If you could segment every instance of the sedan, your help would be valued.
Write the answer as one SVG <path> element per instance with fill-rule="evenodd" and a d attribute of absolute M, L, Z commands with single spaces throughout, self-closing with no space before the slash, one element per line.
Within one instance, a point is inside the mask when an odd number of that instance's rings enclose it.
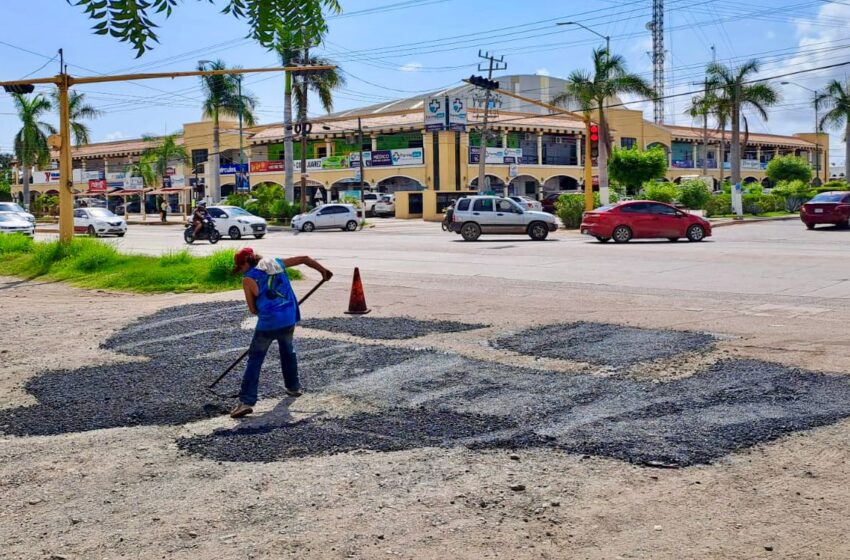
<path fill-rule="evenodd" d="M 813 199 L 802 205 L 800 213 L 800 218 L 808 229 L 814 229 L 815 225 L 822 224 L 827 224 L 845 226 L 850 226 L 850 192 L 827 192 L 816 195 Z"/>
<path fill-rule="evenodd" d="M 74 231 L 77 233 L 85 233 L 93 237 L 110 234 L 122 237 L 127 233 L 127 224 L 124 219 L 105 208 L 79 208 L 74 210 Z"/>
<path fill-rule="evenodd" d="M 27 220 L 15 214 L 9 213 L 0 213 L 0 233 L 7 234 L 20 233 L 32 237 L 34 234 L 35 225 Z"/>
<path fill-rule="evenodd" d="M 604 243 L 612 239 L 617 243 L 626 243 L 632 239 L 651 238 L 665 238 L 675 242 L 684 237 L 693 242 L 699 242 L 712 234 L 710 223 L 701 217 L 681 211 L 671 205 L 653 201 L 628 201 L 601 207 L 589 212 L 584 213 L 580 229 L 581 234 L 589 235 Z"/>
<path fill-rule="evenodd" d="M 35 225 L 36 220 L 34 215 L 24 210 L 19 204 L 12 202 L 0 202 L 0 213 L 9 213 L 16 214 L 17 216 L 26 220 Z"/>
<path fill-rule="evenodd" d="M 393 216 L 395 213 L 395 199 L 394 195 L 388 195 L 381 195 L 381 199 L 373 206 L 373 214 L 378 217 L 382 217 Z"/>
<path fill-rule="evenodd" d="M 293 218 L 291 226 L 297 231 L 309 232 L 319 229 L 341 229 L 345 231 L 356 231 L 359 221 L 355 207 L 350 204 L 327 204 L 315 208 L 310 212 L 298 215 Z"/>
<path fill-rule="evenodd" d="M 541 211 L 543 210 L 541 202 L 526 197 L 518 196 L 510 196 L 509 198 L 520 205 L 523 209 L 533 211 Z"/>
<path fill-rule="evenodd" d="M 556 203 L 561 194 L 562 193 L 550 193 L 544 197 L 541 204 L 543 211 L 554 214 L 556 211 Z"/>
<path fill-rule="evenodd" d="M 261 217 L 252 214 L 243 208 L 236 206 L 211 206 L 206 209 L 212 217 L 216 228 L 221 235 L 227 235 L 232 239 L 237 240 L 246 235 L 252 235 L 257 239 L 264 237 L 267 232 L 267 221 Z"/>

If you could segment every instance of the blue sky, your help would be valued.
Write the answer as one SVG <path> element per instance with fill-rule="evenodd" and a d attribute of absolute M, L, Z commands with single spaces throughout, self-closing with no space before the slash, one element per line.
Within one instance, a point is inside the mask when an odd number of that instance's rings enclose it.
<path fill-rule="evenodd" d="M 612 50 L 625 56 L 631 69 L 651 79 L 650 35 L 644 26 L 651 17 L 651 0 L 602 0 L 593 3 L 569 0 L 340 0 L 345 12 L 332 20 L 323 53 L 345 69 L 348 85 L 336 94 L 335 109 L 339 110 L 412 95 L 458 82 L 474 72 L 479 47 L 505 56 L 509 73 L 544 73 L 562 77 L 575 68 L 587 68 L 591 49 L 603 41 L 581 29 L 554 26 L 555 21 L 577 20 L 612 38 Z M 71 72 L 77 75 L 193 69 L 199 59 L 221 58 L 230 65 L 261 67 L 275 64 L 275 56 L 246 39 L 246 24 L 222 13 L 205 1 L 186 0 L 170 20 L 161 20 L 161 44 L 138 60 L 130 47 L 111 38 L 93 35 L 84 13 L 63 0 L 3 0 L 4 31 L 0 38 L 0 77 L 7 79 L 56 74 L 59 62 L 50 60 L 62 46 Z M 715 44 L 717 60 L 734 63 L 755 56 L 765 60 L 764 77 L 850 60 L 850 4 L 820 0 L 755 0 L 744 3 L 733 0 L 666 0 L 667 94 L 693 91 Z M 106 112 L 91 125 L 95 142 L 178 130 L 182 123 L 200 120 L 201 93 L 197 79 L 188 79 L 83 86 L 91 102 Z M 751 128 L 764 132 L 783 133 L 812 130 L 814 117 L 808 99 L 812 94 L 793 86 L 779 86 L 784 97 L 766 122 L 752 115 Z M 260 99 L 258 114 L 261 123 L 282 120 L 282 77 L 276 74 L 246 77 L 244 86 Z M 0 150 L 9 151 L 18 125 L 8 94 L 0 94 Z M 831 77 L 845 77 L 850 67 L 804 74 L 789 79 L 811 88 L 821 87 Z M 694 124 L 683 114 L 689 95 L 667 100 L 667 123 Z M 832 162 L 843 160 L 842 133 L 832 136 Z"/>

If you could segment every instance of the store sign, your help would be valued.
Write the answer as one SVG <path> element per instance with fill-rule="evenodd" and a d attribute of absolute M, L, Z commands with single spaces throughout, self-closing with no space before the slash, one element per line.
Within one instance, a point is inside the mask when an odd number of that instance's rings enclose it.
<path fill-rule="evenodd" d="M 106 193 L 108 189 L 107 181 L 104 179 L 89 179 L 88 182 L 88 193 Z"/>
<path fill-rule="evenodd" d="M 424 154 L 422 148 L 411 148 L 405 149 L 391 150 L 392 166 L 399 166 L 422 165 L 424 162 Z"/>
<path fill-rule="evenodd" d="M 344 169 L 349 167 L 349 156 L 329 156 L 321 159 L 323 169 Z"/>
<path fill-rule="evenodd" d="M 274 160 L 272 161 L 252 161 L 250 164 L 250 173 L 283 172 L 285 169 L 285 162 L 282 160 Z"/>
<path fill-rule="evenodd" d="M 49 184 L 58 183 L 60 180 L 60 171 L 50 171 L 34 170 L 31 176 L 32 178 L 32 184 Z"/>
<path fill-rule="evenodd" d="M 75 169 L 72 173 L 74 183 L 85 183 L 92 180 L 99 180 L 104 178 L 102 171 L 84 171 L 81 169 Z"/>
<path fill-rule="evenodd" d="M 518 166 L 514 163 L 515 164 L 510 164 L 509 169 L 509 176 L 512 177 L 517 177 L 519 173 L 518 170 Z"/>
<path fill-rule="evenodd" d="M 426 132 L 432 132 L 445 130 L 447 120 L 445 102 L 446 97 L 434 97 L 425 99 L 424 108 L 425 118 L 424 120 Z"/>
<path fill-rule="evenodd" d="M 484 163 L 498 165 L 509 165 L 514 163 L 518 163 L 522 161 L 522 148 L 506 148 L 486 147 L 486 159 Z M 480 163 L 480 148 L 475 146 L 470 146 L 469 151 L 469 163 Z"/>
<path fill-rule="evenodd" d="M 248 163 L 244 164 L 232 164 L 224 165 L 220 166 L 219 171 L 220 175 L 232 175 L 240 172 L 247 173 L 248 171 Z"/>
<path fill-rule="evenodd" d="M 350 166 L 353 168 L 359 168 L 360 154 L 359 152 L 355 152 L 350 154 Z M 372 154 L 369 150 L 363 153 L 363 159 L 364 167 L 370 167 L 372 164 Z"/>
<path fill-rule="evenodd" d="M 741 159 L 741 169 L 754 170 L 758 170 L 762 168 L 760 160 L 751 160 Z"/>
<path fill-rule="evenodd" d="M 467 120 L 466 101 L 458 97 L 450 98 L 449 108 L 448 127 L 450 131 L 463 132 L 466 130 Z"/>
<path fill-rule="evenodd" d="M 379 150 L 377 151 L 373 151 L 370 153 L 371 159 L 371 166 L 376 167 L 393 166 L 393 160 L 392 151 L 388 150 Z"/>

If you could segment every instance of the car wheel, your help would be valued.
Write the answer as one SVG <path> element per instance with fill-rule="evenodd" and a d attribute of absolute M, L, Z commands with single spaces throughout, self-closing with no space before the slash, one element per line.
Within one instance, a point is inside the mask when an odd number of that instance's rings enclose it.
<path fill-rule="evenodd" d="M 461 235 L 465 241 L 475 241 L 480 237 L 481 233 L 481 229 L 479 225 L 475 223 L 470 222 L 463 225 L 461 229 Z"/>
<path fill-rule="evenodd" d="M 315 225 L 311 222 L 305 222 L 302 226 L 301 231 L 306 232 L 311 232 L 315 230 Z"/>
<path fill-rule="evenodd" d="M 356 231 L 357 227 L 357 222 L 353 220 L 351 220 L 347 222 L 345 227 L 344 230 L 347 231 L 351 232 L 352 231 Z"/>
<path fill-rule="evenodd" d="M 671 237 L 667 239 L 671 242 L 675 242 L 674 243 L 679 241 L 679 238 L 677 237 Z"/>
<path fill-rule="evenodd" d="M 94 227 L 90 225 L 87 229 L 87 235 L 91 237 L 97 237 L 97 235 L 96 231 Z"/>
<path fill-rule="evenodd" d="M 686 236 L 690 242 L 698 242 L 702 241 L 705 237 L 705 230 L 701 225 L 695 224 L 688 228 Z"/>
<path fill-rule="evenodd" d="M 545 223 L 541 222 L 534 222 L 528 226 L 528 234 L 532 240 L 539 241 L 544 241 L 547 237 L 549 232 L 548 227 Z"/>
<path fill-rule="evenodd" d="M 261 239 L 266 235 L 264 234 L 256 234 L 254 235 L 255 239 Z"/>
<path fill-rule="evenodd" d="M 622 225 L 616 227 L 613 232 L 612 235 L 613 240 L 617 243 L 626 243 L 630 241 L 632 237 L 632 230 L 627 226 Z"/>
<path fill-rule="evenodd" d="M 228 230 L 228 234 L 231 239 L 235 240 L 239 240 L 241 237 L 241 232 L 238 227 L 234 226 Z"/>
<path fill-rule="evenodd" d="M 599 236 L 595 236 L 597 240 L 601 243 L 607 243 L 610 239 L 610 238 Z"/>
<path fill-rule="evenodd" d="M 815 225 L 810 223 L 805 223 L 806 228 L 809 230 L 813 230 L 815 227 Z"/>

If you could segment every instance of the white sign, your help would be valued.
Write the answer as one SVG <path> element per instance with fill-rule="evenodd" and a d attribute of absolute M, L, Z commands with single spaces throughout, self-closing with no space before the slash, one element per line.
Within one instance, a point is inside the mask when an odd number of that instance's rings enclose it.
<path fill-rule="evenodd" d="M 517 177 L 518 175 L 518 166 L 515 164 L 510 164 L 509 167 L 509 176 L 512 177 Z"/>
<path fill-rule="evenodd" d="M 424 162 L 424 155 L 423 148 L 409 148 L 407 149 L 403 149 L 391 150 L 392 156 L 392 166 L 401 166 L 422 165 Z"/>
<path fill-rule="evenodd" d="M 60 179 L 60 171 L 38 170 L 34 170 L 31 175 L 32 179 L 32 184 L 38 185 L 59 183 Z"/>
<path fill-rule="evenodd" d="M 756 170 L 761 169 L 761 164 L 759 160 L 753 160 L 741 159 L 741 169 Z"/>
<path fill-rule="evenodd" d="M 445 97 L 433 97 L 425 100 L 424 113 L 425 111 L 425 130 L 428 132 L 440 131 L 445 130 L 446 124 L 446 116 Z"/>
<path fill-rule="evenodd" d="M 73 181 L 77 183 L 86 183 L 91 180 L 98 180 L 103 179 L 102 172 L 98 171 L 84 171 L 81 169 L 74 169 L 72 173 L 73 177 Z"/>
<path fill-rule="evenodd" d="M 500 165 L 521 163 L 522 159 L 522 148 L 508 148 L 486 147 L 486 164 Z M 480 148 L 476 146 L 470 146 L 470 163 L 479 163 L 479 158 Z"/>
<path fill-rule="evenodd" d="M 467 118 L 466 101 L 459 97 L 450 98 L 449 109 L 449 117 L 448 122 L 449 126 L 449 130 L 463 132 L 466 130 Z"/>

